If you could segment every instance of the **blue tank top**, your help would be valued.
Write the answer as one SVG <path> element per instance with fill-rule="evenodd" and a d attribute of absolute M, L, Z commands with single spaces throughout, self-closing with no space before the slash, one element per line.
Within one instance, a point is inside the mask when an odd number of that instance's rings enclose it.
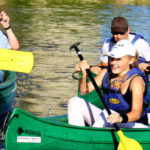
<path fill-rule="evenodd" d="M 120 113 L 126 113 L 131 111 L 132 95 L 131 91 L 129 89 L 130 83 L 127 90 L 125 94 L 123 96 L 121 93 L 120 88 L 123 83 L 129 79 L 134 76 L 141 76 L 143 79 L 145 83 L 145 88 L 143 104 L 144 107 L 143 112 L 141 118 L 145 116 L 146 116 L 149 111 L 149 109 L 148 105 L 149 99 L 148 81 L 144 73 L 137 68 L 132 68 L 129 72 L 124 75 L 120 80 L 115 80 L 111 83 L 111 87 L 109 84 L 109 73 L 107 72 L 104 77 L 102 83 L 102 87 L 104 94 L 104 98 L 106 102 L 110 108 L 111 109 L 116 111 Z M 131 79 L 130 84 L 132 80 L 133 79 Z"/>

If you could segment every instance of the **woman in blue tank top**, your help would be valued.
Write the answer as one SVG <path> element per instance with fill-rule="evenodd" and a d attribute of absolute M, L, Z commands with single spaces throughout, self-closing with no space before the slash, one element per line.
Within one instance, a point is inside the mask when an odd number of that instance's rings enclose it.
<path fill-rule="evenodd" d="M 133 45 L 127 40 L 121 40 L 113 46 L 111 51 L 104 54 L 110 57 L 110 68 L 102 70 L 95 79 L 97 85 L 102 87 L 104 94 L 105 100 L 112 112 L 112 113 L 109 117 L 105 109 L 103 111 L 90 103 L 87 102 L 83 99 L 78 97 L 74 97 L 69 100 L 68 107 L 68 120 L 70 124 L 81 126 L 85 126 L 86 121 L 90 126 L 97 127 L 110 127 L 114 123 L 118 123 L 119 127 L 136 128 L 140 128 L 147 127 L 148 121 L 147 114 L 149 110 L 148 105 L 148 95 L 149 97 L 148 88 L 148 82 L 146 77 L 143 72 L 136 68 L 138 62 L 136 57 L 137 53 Z M 92 83 L 87 81 L 87 76 L 86 69 L 89 69 L 89 64 L 85 60 L 76 65 L 76 69 L 82 71 L 82 76 L 80 82 L 80 94 L 84 95 L 91 92 L 95 90 Z"/>

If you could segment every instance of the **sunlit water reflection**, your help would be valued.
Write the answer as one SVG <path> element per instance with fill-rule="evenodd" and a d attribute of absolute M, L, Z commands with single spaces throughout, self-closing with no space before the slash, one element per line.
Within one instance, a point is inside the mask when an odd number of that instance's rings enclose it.
<path fill-rule="evenodd" d="M 80 46 L 83 52 L 84 57 L 88 60 L 91 65 L 99 63 L 100 50 L 104 40 L 111 36 L 110 31 L 110 24 L 113 17 L 120 15 L 126 17 L 129 21 L 132 32 L 141 33 L 150 43 L 150 36 L 149 32 L 150 26 L 149 16 L 150 12 L 150 6 L 134 5 L 137 4 L 130 1 L 124 4 L 133 4 L 131 5 L 124 5 L 116 1 L 112 1 L 105 3 L 97 1 L 89 1 L 84 3 L 78 2 L 67 3 L 51 2 L 47 0 L 30 1 L 30 3 L 24 0 L 25 1 L 6 0 L 5 3 L 0 3 L 6 12 L 10 14 L 13 29 L 17 35 L 21 46 L 20 50 L 29 51 L 33 52 L 35 58 L 33 71 L 29 74 L 18 73 L 18 78 L 17 83 L 18 87 L 17 92 L 16 102 L 15 106 L 21 108 L 38 116 L 44 116 L 57 115 L 67 113 L 67 102 L 69 98 L 77 94 L 78 82 L 72 79 L 72 74 L 75 70 L 74 66 L 79 61 L 75 52 L 69 52 L 70 45 L 78 41 L 82 42 Z M 144 4 L 148 4 L 147 0 Z"/>

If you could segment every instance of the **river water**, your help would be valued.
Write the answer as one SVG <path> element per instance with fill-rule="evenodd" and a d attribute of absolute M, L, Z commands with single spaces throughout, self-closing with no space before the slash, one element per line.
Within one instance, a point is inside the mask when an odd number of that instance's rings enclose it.
<path fill-rule="evenodd" d="M 111 36 L 110 29 L 110 25 L 112 18 L 119 15 L 127 18 L 132 32 L 141 33 L 150 44 L 150 20 L 149 16 L 150 12 L 150 4 L 149 0 L 127 0 L 124 2 L 117 0 L 109 0 L 105 1 L 95 0 L 30 0 L 0 0 L 0 6 L 1 10 L 5 10 L 10 17 L 11 21 L 11 25 L 19 40 L 20 44 L 20 50 L 25 51 L 31 51 L 34 55 L 34 68 L 30 74 L 17 73 L 18 78 L 17 81 L 17 94 L 15 102 L 15 106 L 41 117 L 59 115 L 67 113 L 67 102 L 69 98 L 77 94 L 78 85 L 78 81 L 72 79 L 72 74 L 75 70 L 75 64 L 79 61 L 75 52 L 70 52 L 69 47 L 76 42 L 81 42 L 80 48 L 85 58 L 91 65 L 98 64 L 101 51 L 102 43 Z"/>

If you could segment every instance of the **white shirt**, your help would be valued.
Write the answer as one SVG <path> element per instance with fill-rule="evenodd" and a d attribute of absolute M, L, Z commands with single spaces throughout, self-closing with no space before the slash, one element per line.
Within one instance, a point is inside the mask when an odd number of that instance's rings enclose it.
<path fill-rule="evenodd" d="M 8 40 L 6 33 L 5 35 L 0 29 L 0 48 L 7 49 L 11 49 L 11 47 Z M 2 70 L 0 70 L 0 83 L 4 81 L 4 74 Z"/>
<path fill-rule="evenodd" d="M 150 61 L 150 48 L 148 43 L 143 39 L 139 38 L 135 43 L 134 45 L 138 52 L 140 57 L 146 58 L 145 59 L 146 61 Z M 109 45 L 111 41 L 111 37 L 110 39 L 106 40 L 103 45 L 102 48 L 102 53 L 100 57 L 100 60 L 103 62 L 107 63 L 108 61 L 108 56 L 104 56 L 103 54 L 107 53 L 109 50 Z M 129 34 L 129 40 L 130 42 L 134 39 L 135 35 L 133 34 Z"/>
<path fill-rule="evenodd" d="M 5 35 L 0 29 L 0 48 L 7 49 L 11 49 L 11 47 L 8 40 L 6 33 Z"/>

